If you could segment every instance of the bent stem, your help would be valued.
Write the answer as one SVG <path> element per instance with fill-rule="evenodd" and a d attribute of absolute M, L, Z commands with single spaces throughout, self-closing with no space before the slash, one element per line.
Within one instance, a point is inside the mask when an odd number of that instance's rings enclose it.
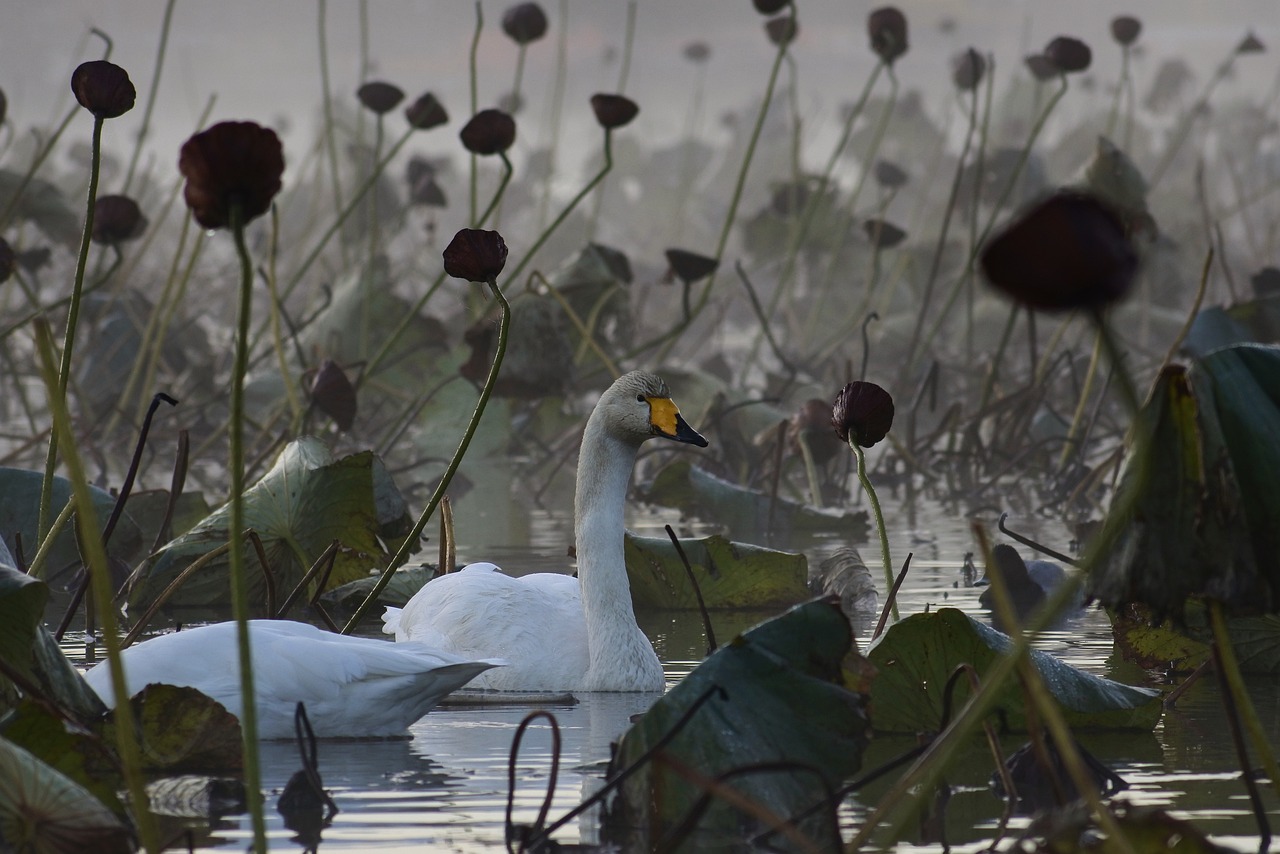
<path fill-rule="evenodd" d="M 141 756 L 137 741 L 134 718 L 121 657 L 108 563 L 97 512 L 76 446 L 64 395 L 60 390 L 54 370 L 54 350 L 50 328 L 44 320 L 36 322 L 36 341 L 41 363 L 41 371 L 47 390 L 55 434 L 61 434 L 66 448 L 65 461 L 80 529 L 83 534 L 79 539 L 101 626 L 113 691 L 115 697 L 116 743 L 134 817 L 143 846 L 149 852 L 159 852 L 161 847 L 158 829 L 150 809 L 142 773 Z"/>
<path fill-rule="evenodd" d="M 1248 732 L 1273 788 L 1280 795 L 1280 770 L 1267 733 L 1260 720 L 1245 687 L 1238 660 L 1230 638 L 1221 601 L 1210 599 L 1209 612 L 1213 637 L 1224 680 L 1229 688 L 1237 710 Z M 1250 774 L 1249 768 L 1242 768 L 1242 774 Z"/>
<path fill-rule="evenodd" d="M 865 453 L 862 447 L 851 437 L 847 442 L 855 454 L 857 465 L 857 476 L 868 497 L 873 513 L 880 542 L 881 553 L 886 580 L 886 592 L 894 587 L 895 577 L 891 560 L 886 528 L 880 504 L 877 495 L 866 471 Z M 892 614 L 895 621 L 900 619 L 896 598 L 892 605 Z"/>
<path fill-rule="evenodd" d="M 94 223 L 96 195 L 100 176 L 101 140 L 104 119 L 95 115 L 92 136 L 90 173 L 85 221 L 77 262 L 55 392 L 61 403 L 65 404 L 78 317 L 84 288 L 84 280 Z M 52 499 L 53 479 L 58 457 L 59 430 L 51 430 L 43 478 L 38 515 L 38 542 L 42 542 L 47 531 Z"/>
<path fill-rule="evenodd" d="M 255 852 L 266 852 L 267 846 L 257 739 L 257 721 L 248 620 L 249 600 L 245 577 L 244 549 L 237 544 L 229 552 L 229 566 L 232 606 L 237 631 L 242 702 L 241 725 L 243 742 L 245 786 L 251 818 Z M 244 235 L 245 227 L 243 208 L 238 202 L 231 207 L 230 222 L 241 267 L 237 330 L 231 392 L 229 430 L 230 454 L 230 531 L 232 541 L 238 540 L 244 528 L 244 458 L 243 435 L 244 407 L 244 378 L 246 374 L 253 270 Z"/>
<path fill-rule="evenodd" d="M 443 498 L 473 438 L 494 388 L 506 350 L 510 318 L 510 305 L 495 281 L 491 279 L 487 282 L 501 309 L 498 336 L 494 359 L 473 413 L 457 449 L 425 509 L 365 599 L 342 629 L 342 634 L 351 634 L 376 601 L 396 571 L 406 560 L 415 547 L 423 530 Z"/>

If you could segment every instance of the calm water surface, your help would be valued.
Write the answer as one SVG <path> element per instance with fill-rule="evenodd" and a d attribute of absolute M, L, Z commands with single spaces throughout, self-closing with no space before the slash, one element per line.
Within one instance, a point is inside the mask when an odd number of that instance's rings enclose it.
<path fill-rule="evenodd" d="M 656 695 L 582 695 L 575 705 L 441 706 L 412 727 L 408 741 L 320 743 L 320 773 L 341 811 L 323 834 L 321 851 L 471 851 L 503 847 L 510 745 L 519 722 L 534 708 L 546 708 L 558 719 L 563 741 L 551 817 L 563 815 L 599 786 L 611 743 L 626 730 L 631 716 L 644 711 Z M 1258 849 L 1256 831 L 1236 768 L 1215 684 L 1206 679 L 1190 691 L 1152 734 L 1082 734 L 1080 741 L 1131 783 L 1125 798 L 1132 803 L 1159 806 L 1209 832 L 1217 842 L 1241 851 Z M 964 587 L 960 567 L 964 553 L 973 548 L 968 522 L 935 506 L 918 515 L 898 512 L 889 498 L 891 549 L 899 563 L 909 550 L 915 555 L 899 604 L 904 615 L 951 605 L 987 619 L 977 602 L 978 589 Z M 563 570 L 572 521 L 564 516 L 520 509 L 518 503 L 464 502 L 460 503 L 458 541 L 474 545 L 460 560 L 491 558 L 513 571 Z M 986 786 L 992 769 L 984 747 L 976 740 L 968 757 L 947 776 L 953 789 L 944 832 L 954 851 L 979 851 L 993 836 L 1002 805 Z M 1157 684 L 1159 678 L 1112 659 L 1110 624 L 1103 613 L 1092 610 L 1039 640 L 1038 646 L 1088 672 L 1134 683 Z M 690 671 L 705 654 L 705 639 L 696 613 L 644 613 L 639 616 L 665 664 L 669 687 Z M 516 766 L 515 822 L 530 823 L 536 818 L 550 777 L 551 738 L 541 722 L 528 732 Z M 299 763 L 293 744 L 264 745 L 264 784 L 268 790 L 268 825 L 273 849 L 292 851 L 301 847 L 273 809 L 277 795 Z M 249 837 L 247 818 L 233 815 L 197 835 L 197 850 L 244 849 Z M 1254 680 L 1249 686 L 1269 731 L 1280 734 L 1280 689 L 1275 680 Z M 718 613 L 712 621 L 721 643 L 767 616 L 760 613 Z M 597 817 L 589 812 L 555 834 L 563 844 L 598 841 Z M 844 805 L 841 821 L 855 827 L 889 784 L 870 787 Z M 873 742 L 862 764 L 869 769 L 913 746 L 906 738 L 883 738 Z M 678 522 L 666 512 L 636 511 L 630 525 L 642 534 L 661 535 L 661 524 Z M 833 537 L 796 545 L 815 563 L 843 542 Z M 1050 524 L 1038 532 L 1034 520 L 1021 520 L 1020 528 L 1060 544 L 1063 533 Z M 936 841 L 923 843 L 910 829 L 897 850 L 942 850 Z M 1273 824 L 1280 827 L 1280 810 L 1270 789 L 1263 791 Z M 861 550 L 878 577 L 878 556 L 864 543 Z M 677 528 L 684 537 L 706 531 L 689 525 Z M 1021 745 L 1020 738 L 1004 743 L 1006 754 Z M 1014 819 L 1012 834 L 1027 825 L 1026 819 Z"/>

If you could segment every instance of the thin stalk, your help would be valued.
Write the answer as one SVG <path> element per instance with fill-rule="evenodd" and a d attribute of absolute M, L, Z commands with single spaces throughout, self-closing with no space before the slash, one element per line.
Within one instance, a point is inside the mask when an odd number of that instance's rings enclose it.
<path fill-rule="evenodd" d="M 857 465 L 857 476 L 868 497 L 873 513 L 879 538 L 887 591 L 893 588 L 895 581 L 895 575 L 891 560 L 887 532 L 881 507 L 876 493 L 866 471 L 864 449 L 851 437 L 847 442 L 855 454 Z M 892 612 L 895 623 L 899 618 L 899 610 L 895 599 L 892 605 Z"/>
<path fill-rule="evenodd" d="M 71 517 L 75 509 L 75 497 L 73 494 L 52 524 L 49 533 L 41 544 L 37 552 L 26 568 L 27 574 L 34 578 L 41 578 L 43 574 L 43 569 L 54 544 L 57 538 Z"/>
<path fill-rule="evenodd" d="M 966 162 L 978 122 L 978 91 L 975 86 L 970 93 L 969 123 L 961 153 L 958 160 L 942 222 L 925 284 L 907 352 L 908 354 L 904 374 L 910 375 L 918 355 L 917 350 L 927 311 L 932 299 L 940 268 L 952 217 L 955 210 Z M 979 190 L 975 185 L 975 193 Z"/>
<path fill-rule="evenodd" d="M 470 108 L 470 115 L 474 116 L 478 111 L 478 83 L 477 60 L 479 43 L 483 27 L 483 14 L 480 0 L 476 0 L 475 7 L 476 21 L 469 56 Z M 470 207 L 469 221 L 474 222 L 476 219 L 478 194 L 477 189 L 477 154 L 470 153 L 470 174 L 469 193 Z"/>
<path fill-rule="evenodd" d="M 168 0 L 162 19 L 162 24 L 154 68 L 146 105 L 143 113 L 142 124 L 137 134 L 134 148 L 120 193 L 127 193 L 134 177 L 144 143 L 150 131 L 151 120 L 162 73 L 176 0 Z"/>
<path fill-rule="evenodd" d="M 77 104 L 71 107 L 55 131 L 33 159 L 31 164 L 17 186 L 0 216 L 0 229 L 7 227 L 11 216 L 22 198 L 29 184 L 52 151 L 54 147 L 73 119 L 81 108 Z"/>
<path fill-rule="evenodd" d="M 273 205 L 271 212 L 271 222 L 269 256 L 266 275 L 270 299 L 270 317 L 273 345 L 291 416 L 291 422 L 296 430 L 303 415 L 304 408 L 299 398 L 295 384 L 290 377 L 285 349 L 281 319 L 282 311 L 278 296 L 277 265 L 279 238 L 279 218 L 278 209 Z"/>
<path fill-rule="evenodd" d="M 1092 319 L 1098 330 L 1100 339 L 1109 361 L 1126 410 L 1131 417 L 1136 416 L 1140 407 L 1140 398 L 1132 375 L 1125 361 L 1125 354 L 1114 335 L 1101 310 L 1093 312 Z"/>
<path fill-rule="evenodd" d="M 1234 47 L 1230 54 L 1217 68 L 1214 74 L 1207 83 L 1200 96 L 1183 116 L 1175 129 L 1172 140 L 1165 150 L 1160 160 L 1147 179 L 1148 197 L 1153 192 L 1184 144 L 1194 122 L 1202 113 L 1214 90 L 1232 71 L 1237 53 Z"/>
<path fill-rule="evenodd" d="M 500 208 L 500 203 L 513 172 L 513 167 L 505 151 L 499 153 L 503 166 L 504 172 L 497 189 L 489 204 L 478 220 L 473 223 L 472 228 L 481 228 L 493 213 Z"/>
<path fill-rule="evenodd" d="M 1109 115 L 1106 127 L 1106 137 L 1114 138 L 1115 128 L 1119 117 L 1120 105 L 1126 94 L 1131 83 L 1130 76 L 1130 55 L 1129 44 L 1121 45 L 1121 69 L 1117 84 L 1116 92 Z"/>
<path fill-rule="evenodd" d="M 1012 335 L 1018 313 L 1022 309 L 1019 304 L 1014 303 L 1009 306 L 1009 310 L 1005 325 L 1002 331 L 1001 337 L 985 376 L 979 404 L 976 411 L 981 412 L 985 410 L 991 398 L 999 372 L 999 366 Z"/>
<path fill-rule="evenodd" d="M 1080 395 L 1058 462 L 1058 469 L 1063 470 L 1069 460 L 1077 450 L 1088 401 L 1100 362 L 1103 344 L 1102 336 L 1100 332 L 1095 334 L 1095 339 Z"/>
<path fill-rule="evenodd" d="M 1014 189 L 1018 185 L 1034 144 L 1054 109 L 1068 89 L 1067 77 L 1062 74 L 1059 87 L 1041 110 L 1025 144 L 1020 151 L 1018 159 L 1012 172 L 977 239 L 972 245 L 962 275 L 956 280 L 940 313 L 925 338 L 922 346 L 928 347 L 937 335 L 942 325 L 946 320 L 963 286 L 969 280 L 980 248 L 984 243 Z"/>
<path fill-rule="evenodd" d="M 101 140 L 104 119 L 95 115 L 92 134 L 90 174 L 85 222 L 77 262 L 68 314 L 56 389 L 56 394 L 64 406 L 70 373 L 74 342 L 94 221 L 96 195 L 100 176 Z M 48 529 L 49 516 L 51 509 L 53 479 L 58 459 L 58 444 L 59 430 L 51 431 L 46 460 L 38 514 L 38 542 L 42 542 Z"/>
<path fill-rule="evenodd" d="M 368 259 L 369 269 L 372 270 L 377 258 L 379 238 L 378 219 L 378 193 L 376 189 L 368 193 L 369 212 L 368 233 L 369 240 L 368 249 Z M 362 316 L 360 340 L 361 352 L 368 352 L 370 328 L 372 323 L 372 289 L 365 286 L 362 303 Z M 384 133 L 383 114 L 378 113 L 375 120 L 375 135 L 373 165 L 379 164 Z"/>
<path fill-rule="evenodd" d="M 501 313 L 494 359 L 474 411 L 456 451 L 434 492 L 427 506 L 369 593 L 342 630 L 342 634 L 351 634 L 365 615 L 374 604 L 396 571 L 405 561 L 416 546 L 422 532 L 443 498 L 471 442 L 494 388 L 506 350 L 510 318 L 510 305 L 495 281 L 491 279 L 488 284 L 495 298 L 499 302 Z"/>
<path fill-rule="evenodd" d="M 373 376 L 377 368 L 381 366 L 403 334 L 414 320 L 418 318 L 418 313 L 441 286 L 446 279 L 446 275 L 442 270 L 423 295 L 400 319 L 396 327 L 383 341 L 379 349 L 370 359 L 355 384 L 358 390 L 365 381 Z"/>
<path fill-rule="evenodd" d="M 1210 623 L 1222 670 L 1222 676 L 1229 688 L 1241 718 L 1247 730 L 1274 790 L 1280 795 L 1280 770 L 1271 743 L 1271 737 L 1264 727 L 1247 692 L 1228 630 L 1221 602 L 1217 600 L 1209 600 Z M 1251 769 L 1242 768 L 1242 773 L 1248 775 Z"/>
<path fill-rule="evenodd" d="M 518 47 L 516 68 L 512 92 L 510 98 L 510 105 L 513 113 L 520 104 L 522 82 L 527 50 L 527 43 L 521 42 Z M 502 210 L 501 202 L 498 201 L 494 216 L 495 229 L 500 229 Z M 500 192 L 497 199 L 501 198 Z M 508 178 L 510 173 L 508 170 Z"/>
<path fill-rule="evenodd" d="M 332 95 L 328 55 L 327 32 L 327 0 L 318 0 L 317 26 L 318 30 L 318 45 L 322 90 L 322 98 L 324 121 L 323 135 L 329 164 L 334 209 L 342 210 L 344 206 L 342 198 L 341 185 L 332 107 Z M 347 262 L 345 244 L 340 244 L 344 267 Z"/>
<path fill-rule="evenodd" d="M 243 548 L 238 544 L 229 551 L 229 567 L 232 607 L 237 630 L 242 708 L 240 720 L 243 739 L 245 786 L 253 831 L 254 849 L 261 854 L 267 849 L 257 737 L 257 715 L 248 621 L 249 601 Z M 245 239 L 244 209 L 237 203 L 231 207 L 230 222 L 241 267 L 237 330 L 231 392 L 229 430 L 230 458 L 230 531 L 232 540 L 236 542 L 244 529 L 243 493 L 245 486 L 244 457 L 244 377 L 247 368 L 253 273 L 252 265 Z"/>
<path fill-rule="evenodd" d="M 69 413 L 54 370 L 55 357 L 51 331 L 47 323 L 42 320 L 36 323 L 36 338 L 42 376 L 47 389 L 54 431 L 61 434 L 66 449 L 64 461 L 76 506 L 80 530 L 85 534 L 80 539 L 86 562 L 86 570 L 93 586 L 113 690 L 115 698 L 116 742 L 135 822 L 144 848 L 149 852 L 159 852 L 162 846 L 154 816 L 151 812 L 142 774 L 141 754 L 137 742 L 135 723 L 122 661 L 105 546 L 97 533 L 100 528 L 96 509 L 76 446 Z"/>
<path fill-rule="evenodd" d="M 613 167 L 611 144 L 612 129 L 606 128 L 604 134 L 604 164 L 600 171 L 583 187 L 544 231 L 538 237 L 509 277 L 510 281 L 518 283 L 523 272 L 535 256 L 537 252 L 574 209 L 604 178 Z"/>
<path fill-rule="evenodd" d="M 544 225 L 550 200 L 552 183 L 551 178 L 555 173 L 567 76 L 568 24 L 569 7 L 568 0 L 560 0 L 558 17 L 556 69 L 553 83 L 549 124 L 551 135 L 549 150 L 548 172 L 543 184 L 539 204 L 537 221 L 539 229 Z"/>
<path fill-rule="evenodd" d="M 621 66 L 616 90 L 617 94 L 624 94 L 630 72 L 634 42 L 637 6 L 636 0 L 628 1 Z M 596 236 L 607 182 L 602 181 L 595 195 L 592 212 L 589 219 L 587 237 L 589 242 L 594 241 Z"/>

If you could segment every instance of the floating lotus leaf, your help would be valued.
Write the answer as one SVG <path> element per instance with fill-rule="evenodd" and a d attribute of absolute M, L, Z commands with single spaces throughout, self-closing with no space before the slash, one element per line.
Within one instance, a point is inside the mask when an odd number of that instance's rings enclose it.
<path fill-rule="evenodd" d="M 242 738 L 238 720 L 225 707 L 194 688 L 152 683 L 130 699 L 138 729 L 142 763 L 145 770 L 153 772 L 180 773 L 235 772 L 240 770 L 242 761 Z M 104 728 L 104 738 L 114 743 L 114 714 Z"/>
<path fill-rule="evenodd" d="M 643 490 L 645 500 L 679 509 L 688 514 L 724 524 L 738 536 L 760 536 L 761 532 L 812 531 L 840 530 L 856 541 L 867 532 L 867 515 L 865 511 L 843 511 L 813 507 L 781 497 L 773 498 L 761 492 L 736 485 L 700 469 L 686 460 L 676 460 L 664 467 Z"/>
<path fill-rule="evenodd" d="M 1188 672 L 1203 663 L 1210 655 L 1211 634 L 1203 602 L 1190 602 L 1185 613 L 1182 628 L 1176 627 L 1169 621 L 1153 626 L 1149 611 L 1134 605 L 1112 615 L 1112 629 L 1117 649 L 1123 657 L 1149 669 L 1169 669 L 1179 672 Z M 1280 615 L 1268 614 L 1259 616 L 1229 616 L 1226 620 L 1227 630 L 1242 672 L 1275 675 L 1280 674 Z"/>
<path fill-rule="evenodd" d="M 87 790 L 12 742 L 0 736 L 0 838 L 5 848 L 37 854 L 62 854 L 74 851 L 91 851 L 97 854 L 128 854 L 135 850 L 130 827 Z"/>
<path fill-rule="evenodd" d="M 810 597 L 807 585 L 807 561 L 805 556 L 731 541 L 719 535 L 681 542 L 707 609 L 779 608 L 795 604 Z M 675 609 L 697 609 L 698 602 L 684 565 L 669 538 L 643 537 L 628 534 L 625 543 L 626 562 L 633 602 L 636 607 Z"/>
<path fill-rule="evenodd" d="M 261 537 L 279 599 L 283 599 L 311 565 L 336 538 L 340 545 L 328 588 L 365 576 L 371 567 L 385 565 L 390 557 L 379 538 L 403 536 L 409 522 L 406 509 L 377 456 L 367 451 L 336 460 L 321 440 L 305 437 L 289 443 L 270 470 L 244 493 L 244 523 Z M 135 577 L 130 592 L 130 604 L 150 603 L 189 563 L 226 543 L 229 537 L 229 505 L 222 506 L 188 532 L 166 545 Z M 203 566 L 178 590 L 169 603 L 182 606 L 215 606 L 229 603 L 229 558 L 225 554 Z M 266 603 L 266 580 L 253 546 L 244 545 L 250 602 Z"/>
<path fill-rule="evenodd" d="M 981 678 L 1011 646 L 1010 638 L 953 608 L 944 608 L 932 613 L 915 614 L 893 625 L 866 651 L 867 659 L 880 671 L 871 686 L 871 716 L 876 731 L 913 733 L 940 730 L 945 684 L 956 667 L 964 662 L 974 666 Z M 1072 729 L 1083 728 L 1152 730 L 1162 712 L 1159 691 L 1129 686 L 1082 672 L 1044 652 L 1032 650 L 1030 657 Z M 1025 700 L 1017 681 L 1010 681 L 997 703 L 1010 730 L 1026 731 Z M 959 710 L 969 695 L 968 679 L 960 678 L 953 691 L 952 712 Z"/>
<path fill-rule="evenodd" d="M 63 719 L 42 702 L 28 698 L 19 704 L 6 719 L 0 731 L 4 738 L 32 754 L 91 793 L 116 814 L 124 817 L 127 813 L 117 794 L 126 787 L 114 749 L 115 741 L 106 742 L 99 734 L 88 729 L 67 726 Z"/>
<path fill-rule="evenodd" d="M 712 655 L 654 705 L 621 739 L 607 775 L 614 777 L 675 730 L 658 755 L 624 781 L 604 820 L 604 835 L 627 850 L 646 850 L 689 817 L 710 785 L 722 785 L 753 807 L 749 812 L 729 804 L 725 796 L 710 797 L 693 830 L 675 850 L 687 851 L 732 848 L 763 828 L 761 814 L 790 818 L 820 801 L 825 790 L 859 770 L 868 730 L 862 697 L 843 684 L 841 665 L 852 644 L 850 629 L 834 600 L 819 600 L 800 605 L 748 631 Z M 832 807 L 819 810 L 795 826 L 819 850 L 838 850 L 840 842 Z M 772 840 L 788 845 L 785 835 Z"/>

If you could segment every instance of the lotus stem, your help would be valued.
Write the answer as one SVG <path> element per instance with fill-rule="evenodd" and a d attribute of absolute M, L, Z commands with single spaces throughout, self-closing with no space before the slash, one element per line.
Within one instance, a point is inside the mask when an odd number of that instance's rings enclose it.
<path fill-rule="evenodd" d="M 101 141 L 104 118 L 95 115 L 92 134 L 90 174 L 85 222 L 77 260 L 55 393 L 64 405 L 69 381 L 76 329 L 84 287 L 84 281 L 94 223 L 96 197 L 100 174 Z M 59 430 L 51 430 L 45 465 L 38 515 L 38 541 L 43 542 L 47 530 L 51 508 L 53 480 L 58 458 Z"/>
<path fill-rule="evenodd" d="M 167 0 L 162 18 L 162 24 L 153 73 L 146 105 L 144 109 L 141 127 L 138 131 L 134 148 L 122 187 L 121 192 L 127 193 L 134 177 L 144 143 L 150 131 L 151 121 L 162 73 L 176 0 Z"/>
<path fill-rule="evenodd" d="M 1221 601 L 1209 600 L 1209 614 L 1217 658 L 1221 666 L 1221 675 L 1228 688 L 1274 790 L 1280 795 L 1280 769 L 1273 751 L 1269 734 L 1262 724 L 1247 691 L 1230 636 Z M 1242 768 L 1242 774 L 1250 774 L 1249 768 Z"/>
<path fill-rule="evenodd" d="M 257 737 L 257 715 L 248 621 L 249 602 L 244 553 L 238 540 L 245 527 L 243 496 L 245 485 L 243 427 L 244 419 L 244 377 L 247 369 L 253 273 L 252 264 L 246 243 L 244 211 L 240 203 L 233 203 L 229 219 L 241 268 L 237 329 L 231 391 L 229 431 L 230 453 L 230 539 L 238 544 L 230 549 L 229 564 L 232 608 L 237 630 L 242 708 L 240 720 L 243 740 L 245 785 L 253 832 L 255 851 L 265 852 L 267 847 Z"/>
<path fill-rule="evenodd" d="M 344 206 L 342 198 L 341 185 L 332 107 L 332 91 L 330 77 L 327 36 L 327 0 L 319 0 L 317 10 L 318 48 L 322 89 L 322 99 L 324 120 L 323 135 L 328 162 L 335 210 L 342 210 Z M 340 244 L 344 266 L 347 260 L 345 244 Z"/>
<path fill-rule="evenodd" d="M 627 15 L 624 36 L 622 58 L 616 92 L 621 95 L 625 93 L 631 66 L 635 32 L 637 5 L 636 0 L 629 0 L 627 7 Z M 607 181 L 602 180 L 595 195 L 592 211 L 588 226 L 588 242 L 594 241 L 596 237 Z"/>
<path fill-rule="evenodd" d="M 495 280 L 489 280 L 488 284 L 501 309 L 498 335 L 494 359 L 473 413 L 456 451 L 440 480 L 427 506 L 365 599 L 342 629 L 342 634 L 351 634 L 373 605 L 396 571 L 407 559 L 416 546 L 422 532 L 440 503 L 458 468 L 470 444 L 493 391 L 506 350 L 510 320 L 510 305 Z"/>
<path fill-rule="evenodd" d="M 549 124 L 551 132 L 548 176 L 543 182 L 542 191 L 539 201 L 537 221 L 539 229 L 544 226 L 551 195 L 551 183 L 550 176 L 555 174 L 556 160 L 560 138 L 562 116 L 567 75 L 568 30 L 569 7 L 568 0 L 560 0 L 558 19 L 560 23 L 557 29 L 557 48 L 555 74 L 553 83 Z"/>
<path fill-rule="evenodd" d="M 1100 361 L 1103 345 L 1101 332 L 1097 332 L 1079 398 L 1058 462 L 1058 469 L 1063 470 L 1072 456 L 1077 452 L 1084 415 Z"/>
<path fill-rule="evenodd" d="M 93 597 L 98 611 L 116 705 L 116 744 L 139 835 L 146 852 L 159 852 L 161 847 L 158 829 L 146 794 L 132 708 L 122 661 L 111 587 L 108 562 L 95 506 L 77 449 L 65 398 L 54 370 L 55 357 L 51 331 L 47 323 L 40 319 L 36 324 L 36 340 L 42 376 L 47 389 L 54 433 L 61 434 L 65 448 L 64 461 L 70 481 L 80 529 L 85 534 L 80 539 L 89 578 L 95 593 Z"/>
<path fill-rule="evenodd" d="M 475 7 L 476 20 L 469 55 L 470 115 L 474 116 L 478 111 L 478 77 L 477 64 L 478 48 L 483 26 L 483 13 L 480 0 L 476 0 Z M 469 189 L 470 212 L 469 221 L 475 222 L 478 204 L 477 175 L 477 156 L 473 151 L 469 159 L 470 168 Z"/>
<path fill-rule="evenodd" d="M 857 464 L 857 476 L 862 487 L 866 493 L 872 510 L 879 538 L 882 559 L 886 582 L 886 591 L 891 590 L 896 580 L 891 560 L 887 532 L 882 511 L 877 495 L 866 471 L 865 453 L 862 447 L 851 436 L 848 443 L 855 455 Z M 900 619 L 896 598 L 892 605 L 892 612 L 895 622 Z"/>

